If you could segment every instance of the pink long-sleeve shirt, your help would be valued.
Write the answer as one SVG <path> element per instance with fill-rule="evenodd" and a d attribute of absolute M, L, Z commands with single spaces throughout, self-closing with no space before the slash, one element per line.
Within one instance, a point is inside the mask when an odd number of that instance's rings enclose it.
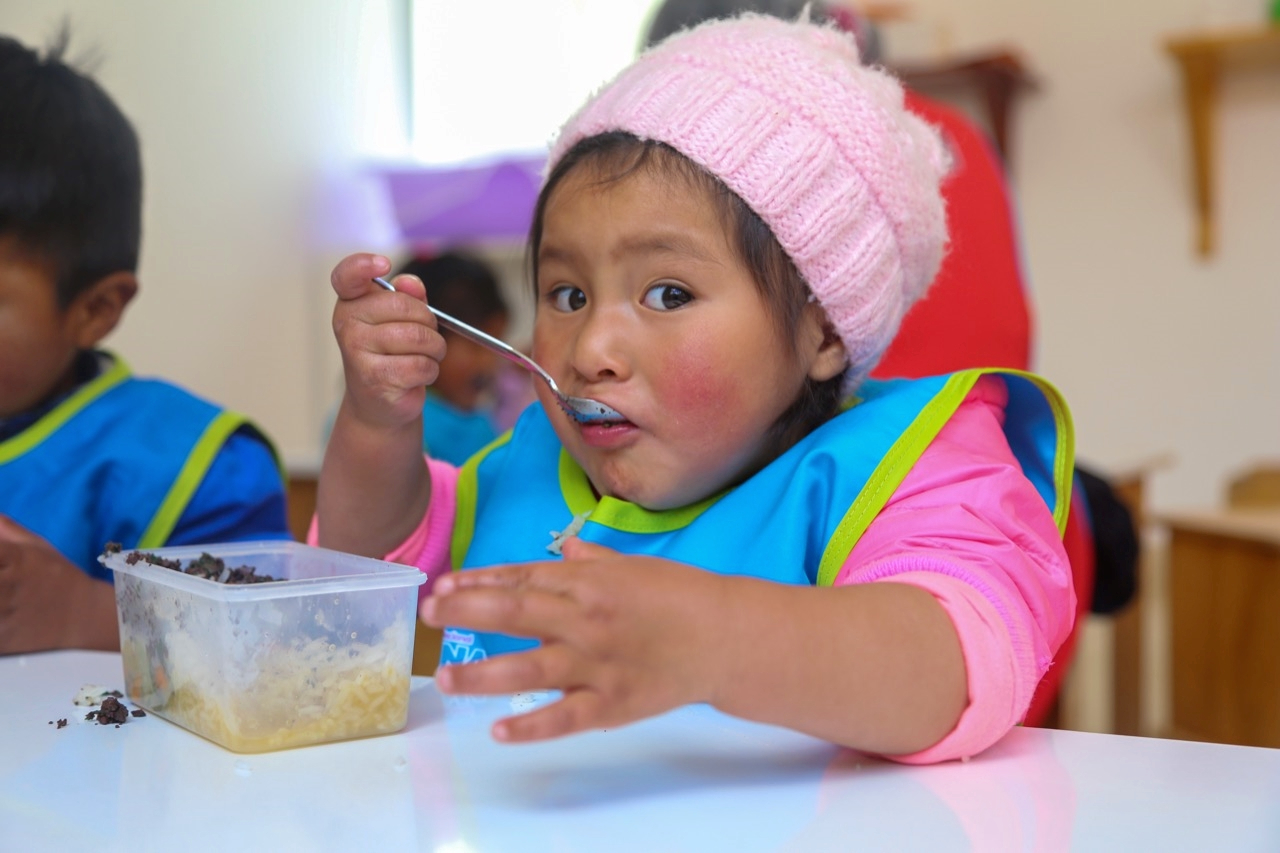
<path fill-rule="evenodd" d="M 892 758 L 906 763 L 929 763 L 974 755 L 997 741 L 1024 716 L 1038 683 L 1072 628 L 1076 606 L 1069 563 L 1052 515 L 1013 457 L 1001 427 L 1008 396 L 1003 380 L 987 376 L 979 381 L 856 544 L 837 576 L 836 585 L 893 581 L 921 587 L 935 596 L 950 617 L 960 641 L 967 672 L 968 703 L 954 729 L 935 745 L 919 752 Z M 385 559 L 419 567 L 428 577 L 419 594 L 425 598 L 435 579 L 450 569 L 449 546 L 456 508 L 457 468 L 428 459 L 433 485 L 432 502 L 420 526 Z"/>

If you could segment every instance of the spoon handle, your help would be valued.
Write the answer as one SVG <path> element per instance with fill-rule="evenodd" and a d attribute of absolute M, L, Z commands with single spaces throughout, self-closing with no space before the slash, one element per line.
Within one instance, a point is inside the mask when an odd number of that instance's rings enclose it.
<path fill-rule="evenodd" d="M 493 351 L 507 360 L 525 369 L 538 375 L 548 383 L 552 389 L 558 390 L 554 380 L 535 362 L 530 358 L 506 343 L 475 328 L 428 304 L 428 308 L 436 317 L 440 325 Z M 387 290 L 395 291 L 395 287 L 382 277 L 373 277 L 376 283 Z"/>

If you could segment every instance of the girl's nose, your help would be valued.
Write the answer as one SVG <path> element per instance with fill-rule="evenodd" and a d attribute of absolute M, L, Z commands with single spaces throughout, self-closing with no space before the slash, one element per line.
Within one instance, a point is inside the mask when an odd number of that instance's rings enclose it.
<path fill-rule="evenodd" d="M 628 354 L 630 350 L 629 339 L 634 337 L 634 331 L 629 334 L 626 312 L 617 307 L 597 307 L 587 312 L 575 338 L 571 356 L 573 370 L 589 382 L 625 379 L 630 374 Z"/>

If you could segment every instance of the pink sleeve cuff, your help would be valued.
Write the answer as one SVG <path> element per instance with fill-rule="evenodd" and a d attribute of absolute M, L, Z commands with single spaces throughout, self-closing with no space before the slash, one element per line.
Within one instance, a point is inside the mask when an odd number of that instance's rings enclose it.
<path fill-rule="evenodd" d="M 966 581 L 936 570 L 916 570 L 904 565 L 902 573 L 885 576 L 882 580 L 913 585 L 930 592 L 945 610 L 956 629 L 966 667 L 968 703 L 955 727 L 940 741 L 927 749 L 907 755 L 887 756 L 898 763 L 927 764 L 976 755 L 995 743 L 1018 722 L 1025 709 L 1016 703 L 1018 670 L 1009 652 L 1011 640 L 1004 622 L 990 601 Z"/>

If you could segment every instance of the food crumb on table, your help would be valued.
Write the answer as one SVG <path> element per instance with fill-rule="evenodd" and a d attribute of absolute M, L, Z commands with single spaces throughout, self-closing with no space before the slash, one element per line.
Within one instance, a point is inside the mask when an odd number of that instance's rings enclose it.
<path fill-rule="evenodd" d="M 98 706 L 86 713 L 84 720 L 106 725 L 115 723 L 116 727 L 128 721 L 130 715 L 137 717 L 147 716 L 142 708 L 129 709 L 121 700 L 125 697 L 121 691 L 109 689 L 98 685 L 89 684 L 81 687 L 73 699 L 73 703 L 80 706 L 93 705 Z M 67 726 L 67 720 L 64 718 L 57 721 L 57 729 Z M 50 724 L 55 723 L 51 719 Z"/>
<path fill-rule="evenodd" d="M 80 688 L 73 699 L 74 704 L 80 706 L 99 706 L 106 697 L 123 698 L 123 693 L 118 690 L 111 690 L 100 685 L 86 684 Z"/>

